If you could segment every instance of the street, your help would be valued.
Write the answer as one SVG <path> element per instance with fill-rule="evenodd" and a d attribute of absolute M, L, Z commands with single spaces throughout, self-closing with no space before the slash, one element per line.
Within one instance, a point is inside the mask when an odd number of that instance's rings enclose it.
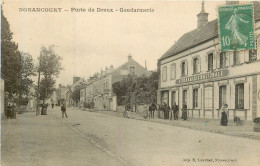
<path fill-rule="evenodd" d="M 69 109 L 67 111 L 69 118 L 61 119 L 61 112 L 58 108 L 48 111 L 48 115 L 35 117 L 34 114 L 28 113 L 18 115 L 17 120 L 8 120 L 3 123 L 2 154 L 2 161 L 3 165 L 134 165 L 138 166 L 151 165 L 218 165 L 259 165 L 260 161 L 259 156 L 259 148 L 260 142 L 256 140 L 228 136 L 167 125 L 117 117 L 93 112 L 82 111 L 77 108 Z M 15 121 L 19 121 L 23 122 L 19 126 L 14 125 Z M 34 124 L 32 119 L 39 122 Z"/>

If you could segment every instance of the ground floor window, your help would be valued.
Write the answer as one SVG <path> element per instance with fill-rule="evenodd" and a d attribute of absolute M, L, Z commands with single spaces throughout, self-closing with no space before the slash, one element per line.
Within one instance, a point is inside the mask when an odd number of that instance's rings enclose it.
<path fill-rule="evenodd" d="M 213 107 L 213 88 L 211 87 L 206 87 L 205 90 L 205 105 L 204 103 L 205 109 L 212 109 Z"/>
<path fill-rule="evenodd" d="M 198 106 L 198 88 L 194 89 L 193 90 L 193 108 L 197 108 Z"/>
<path fill-rule="evenodd" d="M 226 102 L 226 85 L 222 85 L 224 86 L 220 86 L 219 89 L 219 108 L 221 108 L 224 104 L 228 104 Z"/>
<path fill-rule="evenodd" d="M 168 104 L 169 92 L 167 91 L 163 91 L 162 94 L 162 105 L 164 103 Z"/>
<path fill-rule="evenodd" d="M 176 91 L 172 91 L 172 106 L 176 101 Z M 176 102 L 176 104 L 177 104 L 177 103 Z"/>
<path fill-rule="evenodd" d="M 187 105 L 187 90 L 183 90 L 183 104 Z"/>
<path fill-rule="evenodd" d="M 242 83 L 238 84 L 237 84 L 235 88 L 235 108 L 238 109 L 244 109 L 244 84 Z"/>

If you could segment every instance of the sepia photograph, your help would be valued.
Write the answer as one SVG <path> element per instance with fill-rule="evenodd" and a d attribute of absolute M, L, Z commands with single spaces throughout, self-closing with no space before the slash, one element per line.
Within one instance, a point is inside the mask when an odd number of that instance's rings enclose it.
<path fill-rule="evenodd" d="M 202 0 L 154 0 L 150 1 L 136 0 L 105 0 L 101 1 L 79 0 L 1 0 L 1 95 L 0 99 L 1 113 L 1 154 L 1 166 L 256 166 L 260 164 L 260 1 Z"/>

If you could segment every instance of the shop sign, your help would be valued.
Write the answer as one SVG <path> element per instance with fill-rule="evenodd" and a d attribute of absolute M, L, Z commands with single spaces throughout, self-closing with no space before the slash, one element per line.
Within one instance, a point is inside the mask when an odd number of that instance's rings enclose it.
<path fill-rule="evenodd" d="M 219 71 L 218 71 L 202 74 L 194 76 L 187 77 L 179 79 L 176 80 L 176 84 L 180 84 L 192 82 L 204 80 L 216 78 L 223 77 L 228 75 L 228 70 L 221 70 Z"/>

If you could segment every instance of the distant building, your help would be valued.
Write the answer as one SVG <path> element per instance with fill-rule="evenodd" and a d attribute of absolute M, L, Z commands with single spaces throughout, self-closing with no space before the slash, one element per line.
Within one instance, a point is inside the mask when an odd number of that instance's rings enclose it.
<path fill-rule="evenodd" d="M 233 119 L 234 115 L 244 119 L 250 120 L 257 116 L 260 116 L 260 55 L 260 2 L 254 2 L 254 6 L 255 30 L 257 42 L 257 50 L 221 52 L 218 37 L 218 20 L 208 21 L 208 13 L 205 12 L 203 3 L 201 12 L 197 15 L 198 19 L 198 24 L 197 28 L 183 35 L 158 61 L 158 70 L 160 71 L 158 97 L 158 104 L 166 103 L 171 106 L 175 101 L 181 110 L 184 104 L 187 105 L 189 117 L 204 118 L 220 118 L 221 112 L 221 108 L 224 104 L 228 104 L 228 113 L 229 119 Z"/>
<path fill-rule="evenodd" d="M 56 92 L 57 96 L 57 104 L 59 105 L 66 104 L 67 99 L 66 95 L 69 90 L 67 87 L 60 84 L 59 85 L 59 86 Z"/>
<path fill-rule="evenodd" d="M 89 88 L 87 93 L 88 99 L 90 99 L 92 95 L 92 100 L 94 101 L 94 105 L 96 109 L 115 110 L 117 105 L 116 98 L 112 91 L 112 86 L 115 82 L 123 80 L 127 75 L 136 75 L 138 76 L 143 75 L 147 75 L 147 76 L 151 74 L 149 71 L 134 60 L 130 54 L 128 57 L 128 61 L 122 65 L 114 69 L 111 65 L 109 69 L 106 67 L 104 71 L 102 70 L 101 72 L 94 75 L 96 77 L 92 83 L 89 83 L 87 87 Z"/>

